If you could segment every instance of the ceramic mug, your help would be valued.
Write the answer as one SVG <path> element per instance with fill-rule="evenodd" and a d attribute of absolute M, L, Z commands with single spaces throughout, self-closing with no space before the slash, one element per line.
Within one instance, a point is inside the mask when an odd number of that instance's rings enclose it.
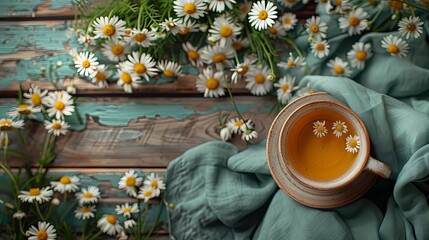
<path fill-rule="evenodd" d="M 370 143 L 368 133 L 363 123 L 357 115 L 349 108 L 337 101 L 333 100 L 319 100 L 317 101 L 309 102 L 297 108 L 287 119 L 283 124 L 281 130 L 278 144 L 281 162 L 286 171 L 299 183 L 309 188 L 319 190 L 335 190 L 346 186 L 354 181 L 361 175 L 362 171 L 368 171 L 387 179 L 391 173 L 391 168 L 387 165 L 375 159 L 370 156 Z"/>

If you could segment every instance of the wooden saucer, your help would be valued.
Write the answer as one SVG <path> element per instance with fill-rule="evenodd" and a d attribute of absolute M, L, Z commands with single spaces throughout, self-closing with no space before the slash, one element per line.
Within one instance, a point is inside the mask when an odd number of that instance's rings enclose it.
<path fill-rule="evenodd" d="M 279 153 L 278 144 L 281 127 L 291 113 L 296 109 L 306 103 L 319 100 L 337 100 L 327 93 L 315 93 L 310 95 L 299 98 L 292 102 L 280 112 L 273 122 L 268 134 L 266 147 L 267 151 L 267 161 L 271 173 L 278 186 L 288 195 L 295 200 L 305 205 L 316 208 L 333 208 L 345 205 L 354 201 L 363 195 L 372 186 L 376 179 L 374 174 L 364 171 L 354 182 L 336 190 L 326 191 L 314 189 L 304 186 L 295 180 L 283 167 Z"/>

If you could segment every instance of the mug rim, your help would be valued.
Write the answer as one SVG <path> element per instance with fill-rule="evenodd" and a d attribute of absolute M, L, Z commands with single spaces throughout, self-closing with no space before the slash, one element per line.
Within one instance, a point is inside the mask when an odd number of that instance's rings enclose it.
<path fill-rule="evenodd" d="M 302 105 L 295 109 L 282 124 L 280 131 L 278 143 L 279 155 L 282 165 L 289 174 L 299 183 L 309 188 L 320 190 L 336 190 L 342 188 L 347 185 L 356 180 L 364 170 L 367 163 L 369 159 L 370 153 L 370 146 L 369 135 L 365 126 L 363 122 L 356 113 L 352 111 L 349 107 L 338 101 L 332 100 L 318 100 L 309 102 Z M 292 117 L 302 110 L 302 109 L 315 104 L 319 104 L 322 103 L 326 103 L 335 105 L 340 108 L 346 111 L 349 116 L 344 116 L 348 118 L 352 118 L 357 121 L 362 130 L 361 132 L 365 137 L 366 145 L 365 152 L 361 155 L 363 159 L 356 164 L 355 168 L 358 168 L 353 175 L 347 176 L 344 179 L 346 180 L 340 179 L 340 184 L 331 183 L 330 186 L 323 186 L 323 183 L 314 185 L 318 181 L 311 180 L 301 175 L 302 179 L 303 178 L 309 181 L 305 182 L 295 175 L 297 174 L 288 168 L 293 168 L 290 162 L 285 158 L 286 154 L 286 148 L 282 148 L 285 146 L 286 133 L 286 129 L 285 125 L 289 122 Z M 288 128 L 290 129 L 292 125 Z M 339 113 L 343 115 L 343 113 Z"/>

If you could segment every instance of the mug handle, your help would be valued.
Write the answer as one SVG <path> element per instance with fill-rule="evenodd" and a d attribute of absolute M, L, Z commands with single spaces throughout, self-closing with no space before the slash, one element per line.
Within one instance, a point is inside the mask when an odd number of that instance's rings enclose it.
<path fill-rule="evenodd" d="M 383 178 L 388 179 L 391 173 L 391 167 L 388 165 L 376 159 L 369 156 L 369 158 L 366 165 L 364 169 L 373 173 Z"/>

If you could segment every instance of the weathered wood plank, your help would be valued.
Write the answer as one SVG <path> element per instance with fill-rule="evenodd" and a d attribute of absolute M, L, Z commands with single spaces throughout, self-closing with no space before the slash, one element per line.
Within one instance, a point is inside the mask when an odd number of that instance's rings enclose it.
<path fill-rule="evenodd" d="M 73 5 L 74 0 L 20 0 L 16 1 L 0 1 L 0 18 L 15 17 L 34 17 L 32 18 L 41 17 L 66 16 L 73 16 L 74 12 Z"/>
<path fill-rule="evenodd" d="M 193 98 L 142 98 L 138 99 L 122 98 L 81 98 L 79 108 L 79 112 L 86 115 L 86 126 L 85 131 L 74 131 L 58 140 L 58 155 L 52 166 L 57 167 L 150 167 L 163 168 L 167 166 L 170 161 L 184 153 L 187 149 L 208 141 L 220 140 L 217 128 L 219 124 L 218 117 L 219 111 L 232 112 L 231 117 L 235 116 L 229 98 L 215 99 Z M 253 97 L 237 96 L 236 101 L 237 105 L 244 117 L 253 119 L 260 136 L 257 142 L 265 138 L 270 125 L 275 115 L 275 111 L 268 115 L 275 101 L 274 97 Z M 32 132 L 34 136 L 43 136 L 45 131 L 40 124 L 36 124 Z M 3 111 L 9 108 L 11 100 L 0 99 Z M 239 148 L 243 148 L 247 145 L 236 136 L 235 142 Z M 75 128 L 81 128 L 81 125 L 75 124 Z"/>

